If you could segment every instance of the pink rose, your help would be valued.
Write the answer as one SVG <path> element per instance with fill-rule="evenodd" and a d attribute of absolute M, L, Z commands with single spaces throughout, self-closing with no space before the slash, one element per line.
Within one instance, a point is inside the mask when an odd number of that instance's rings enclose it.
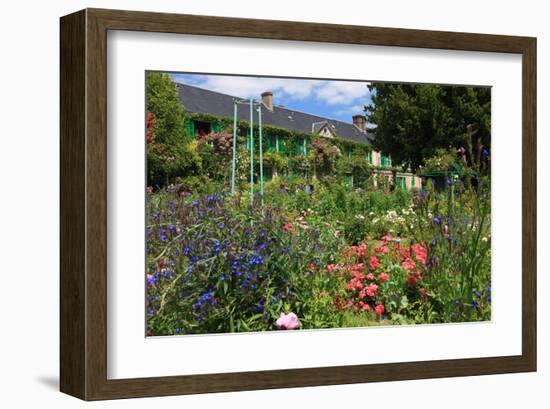
<path fill-rule="evenodd" d="M 383 305 L 381 304 L 377 304 L 375 308 L 375 313 L 380 316 L 381 315 L 384 313 L 385 309 Z"/>
<path fill-rule="evenodd" d="M 386 273 L 380 273 L 378 277 L 379 281 L 383 283 L 384 282 L 385 282 L 389 281 L 389 275 Z"/>
<path fill-rule="evenodd" d="M 369 297 L 373 297 L 376 295 L 378 288 L 379 287 L 375 284 L 370 284 L 370 285 L 366 287 L 366 293 Z"/>
<path fill-rule="evenodd" d="M 281 313 L 280 317 L 276 322 L 278 329 L 284 330 L 288 330 L 297 329 L 301 327 L 301 324 L 296 315 L 297 314 L 292 313 L 287 314 Z"/>
<path fill-rule="evenodd" d="M 379 259 L 375 256 L 371 256 L 369 262 L 371 268 L 375 269 L 379 267 L 380 265 Z"/>

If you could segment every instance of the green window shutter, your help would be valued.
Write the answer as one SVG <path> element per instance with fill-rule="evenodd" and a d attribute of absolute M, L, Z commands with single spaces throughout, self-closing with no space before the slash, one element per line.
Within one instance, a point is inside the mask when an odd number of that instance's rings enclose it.
<path fill-rule="evenodd" d="M 301 155 L 302 153 L 303 147 L 303 143 L 304 143 L 302 138 L 297 138 L 296 143 L 296 155 Z"/>
<path fill-rule="evenodd" d="M 413 175 L 411 178 L 411 187 L 415 188 L 413 187 L 415 187 L 415 178 Z"/>
<path fill-rule="evenodd" d="M 265 167 L 263 171 L 263 180 L 264 182 L 269 181 L 271 181 L 273 177 L 273 169 L 270 167 Z"/>
<path fill-rule="evenodd" d="M 372 151 L 369 151 L 367 154 L 367 160 L 369 164 L 372 164 Z"/>
<path fill-rule="evenodd" d="M 221 132 L 221 125 L 218 123 L 212 123 L 212 132 L 217 133 Z"/>
<path fill-rule="evenodd" d="M 189 137 L 193 138 L 195 135 L 195 125 L 193 120 L 191 119 L 187 119 L 186 122 L 186 131 Z"/>
<path fill-rule="evenodd" d="M 308 137 L 305 141 L 305 155 L 307 156 L 309 153 L 309 149 L 311 141 Z"/>

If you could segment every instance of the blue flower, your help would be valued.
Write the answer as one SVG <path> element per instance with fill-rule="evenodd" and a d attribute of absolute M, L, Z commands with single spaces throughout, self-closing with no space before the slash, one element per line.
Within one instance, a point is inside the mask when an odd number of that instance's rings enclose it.
<path fill-rule="evenodd" d="M 441 222 L 441 221 L 440 217 L 436 216 L 433 218 L 433 221 L 438 224 L 442 223 Z"/>
<path fill-rule="evenodd" d="M 484 156 L 488 156 L 489 155 L 489 151 L 487 149 L 483 149 L 482 152 L 482 153 Z"/>
<path fill-rule="evenodd" d="M 176 327 L 175 331 L 177 335 L 178 334 L 179 334 L 181 330 L 179 327 Z"/>
<path fill-rule="evenodd" d="M 449 185 L 453 184 L 452 183 L 452 179 L 451 178 L 447 178 L 446 180 L 446 184 Z"/>
<path fill-rule="evenodd" d="M 224 223 L 222 222 L 223 223 L 219 223 L 218 226 L 219 229 L 223 229 L 224 227 Z"/>

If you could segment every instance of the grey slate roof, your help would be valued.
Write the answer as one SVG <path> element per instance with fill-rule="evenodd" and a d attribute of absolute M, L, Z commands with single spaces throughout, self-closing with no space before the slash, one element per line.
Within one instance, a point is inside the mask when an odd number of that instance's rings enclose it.
<path fill-rule="evenodd" d="M 274 105 L 273 112 L 263 107 L 262 112 L 262 124 L 304 133 L 311 134 L 313 129 L 318 130 L 322 126 L 321 122 L 326 122 L 337 136 L 346 140 L 368 144 L 370 143 L 368 134 L 361 132 L 355 125 L 336 120 L 294 110 Z M 234 101 L 241 98 L 185 84 L 178 84 L 179 98 L 185 111 L 193 113 L 206 113 L 216 116 L 233 118 L 234 111 Z M 249 104 L 238 104 L 238 120 L 249 121 L 250 117 L 250 111 Z M 258 114 L 254 109 L 253 117 L 254 123 L 258 123 Z"/>

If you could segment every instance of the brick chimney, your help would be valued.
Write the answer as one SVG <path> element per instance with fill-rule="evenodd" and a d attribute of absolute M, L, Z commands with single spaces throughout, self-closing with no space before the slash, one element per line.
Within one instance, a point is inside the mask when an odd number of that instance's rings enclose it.
<path fill-rule="evenodd" d="M 353 124 L 362 132 L 366 132 L 366 116 L 361 114 L 357 114 L 352 117 L 353 121 Z"/>
<path fill-rule="evenodd" d="M 273 93 L 270 91 L 266 91 L 261 94 L 263 104 L 268 110 L 273 111 Z"/>

